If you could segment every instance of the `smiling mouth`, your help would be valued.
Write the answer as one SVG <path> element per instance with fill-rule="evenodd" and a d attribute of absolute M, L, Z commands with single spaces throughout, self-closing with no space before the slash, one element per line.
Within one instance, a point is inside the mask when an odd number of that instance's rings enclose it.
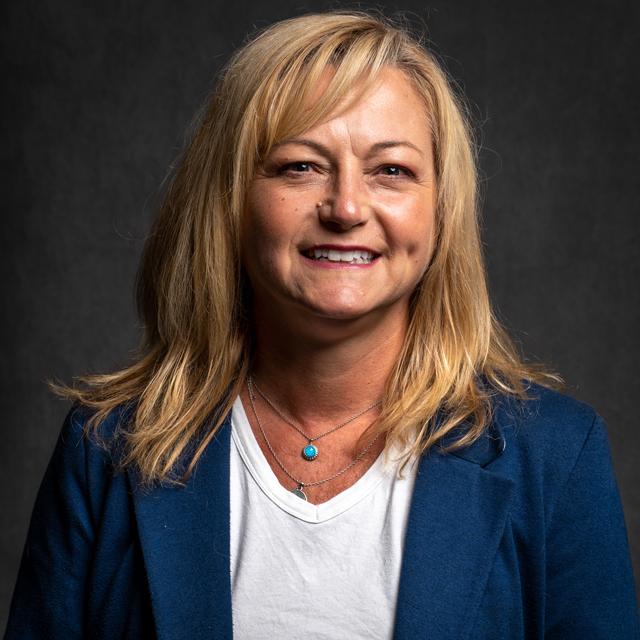
<path fill-rule="evenodd" d="M 313 260 L 323 262 L 354 264 L 370 264 L 379 256 L 371 251 L 358 249 L 340 250 L 333 248 L 328 248 L 320 247 L 318 248 L 311 248 L 302 252 L 304 256 Z"/>

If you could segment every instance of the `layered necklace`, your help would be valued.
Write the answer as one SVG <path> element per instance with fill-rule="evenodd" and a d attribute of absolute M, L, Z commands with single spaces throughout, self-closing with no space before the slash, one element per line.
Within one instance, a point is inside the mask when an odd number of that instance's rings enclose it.
<path fill-rule="evenodd" d="M 284 422 L 294 429 L 307 440 L 307 445 L 303 447 L 301 454 L 304 459 L 310 462 L 318 458 L 319 452 L 318 446 L 314 443 L 320 439 L 332 433 L 354 421 L 358 418 L 381 404 L 380 400 L 370 405 L 353 416 L 328 430 L 314 437 L 310 437 L 297 425 L 285 416 L 257 385 L 250 374 L 247 381 L 249 399 L 252 411 L 259 429 L 272 456 L 280 468 L 297 486 L 290 491 L 302 499 L 307 500 L 307 496 L 304 492 L 304 487 L 318 486 L 339 477 L 358 463 L 372 447 L 381 435 L 379 434 L 345 467 L 327 478 L 312 482 L 304 482 L 294 476 L 284 465 L 273 448 L 265 432 L 255 406 L 255 391 L 259 394 L 262 398 Z"/>

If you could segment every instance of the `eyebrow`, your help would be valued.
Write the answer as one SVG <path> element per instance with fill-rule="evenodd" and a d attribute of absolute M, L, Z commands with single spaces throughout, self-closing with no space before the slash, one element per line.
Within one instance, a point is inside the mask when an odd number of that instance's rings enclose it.
<path fill-rule="evenodd" d="M 366 157 L 371 156 L 382 150 L 402 146 L 410 148 L 414 150 L 424 157 L 424 153 L 419 147 L 407 140 L 385 140 L 372 145 Z M 289 138 L 275 145 L 274 149 L 290 144 L 300 145 L 308 147 L 323 155 L 331 155 L 330 150 L 322 144 L 315 141 L 303 138 Z"/>

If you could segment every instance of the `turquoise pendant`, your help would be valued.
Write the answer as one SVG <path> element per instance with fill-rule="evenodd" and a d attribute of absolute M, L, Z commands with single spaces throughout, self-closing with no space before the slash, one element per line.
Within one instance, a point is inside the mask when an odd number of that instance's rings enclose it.
<path fill-rule="evenodd" d="M 318 454 L 318 448 L 310 442 L 309 444 L 302 449 L 302 456 L 306 461 L 311 461 L 317 458 Z"/>

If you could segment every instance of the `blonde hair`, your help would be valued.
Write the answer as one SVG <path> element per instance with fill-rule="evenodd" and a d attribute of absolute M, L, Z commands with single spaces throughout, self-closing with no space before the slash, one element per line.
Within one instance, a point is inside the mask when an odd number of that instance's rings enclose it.
<path fill-rule="evenodd" d="M 476 161 L 466 111 L 436 60 L 406 29 L 384 18 L 361 12 L 331 12 L 292 18 L 269 27 L 235 53 L 223 72 L 170 184 L 145 249 L 138 280 L 138 304 L 146 335 L 139 360 L 118 372 L 81 378 L 82 386 L 60 391 L 95 410 L 87 428 L 95 431 L 110 412 L 123 405 L 132 407 L 131 416 L 119 435 L 124 438 L 123 466 L 135 465 L 146 482 L 186 479 L 224 419 L 247 377 L 251 352 L 251 333 L 245 295 L 247 286 L 240 263 L 240 222 L 246 194 L 257 164 L 278 141 L 303 132 L 329 115 L 356 86 L 366 86 L 384 66 L 402 70 L 426 104 L 433 140 L 437 180 L 436 241 L 431 264 L 412 298 L 406 340 L 387 384 L 382 411 L 373 429 L 387 432 L 387 443 L 398 442 L 421 454 L 466 419 L 468 427 L 452 447 L 468 445 L 481 435 L 491 419 L 491 397 L 499 392 L 524 397 L 528 380 L 551 384 L 558 379 L 524 364 L 490 309 L 478 230 Z M 308 108 L 310 96 L 328 65 L 334 70 L 327 88 L 316 104 Z"/>

